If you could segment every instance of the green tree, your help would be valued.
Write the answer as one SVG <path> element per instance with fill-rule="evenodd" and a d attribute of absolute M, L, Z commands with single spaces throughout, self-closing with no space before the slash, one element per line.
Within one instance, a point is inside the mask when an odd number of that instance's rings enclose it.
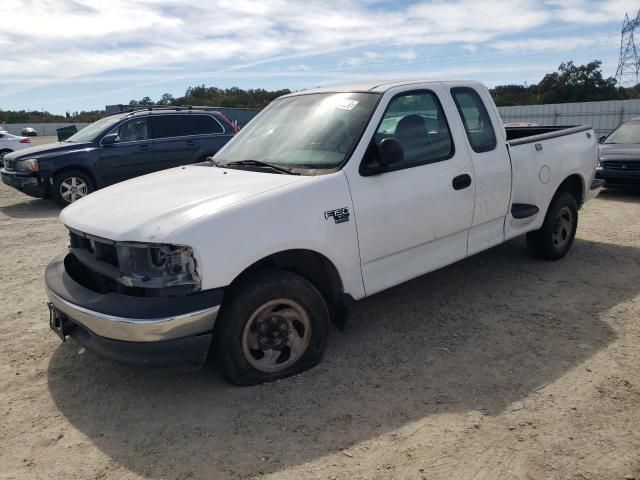
<path fill-rule="evenodd" d="M 170 94 L 168 93 L 164 93 L 158 101 L 157 104 L 160 105 L 171 105 L 175 101 L 174 97 Z"/>

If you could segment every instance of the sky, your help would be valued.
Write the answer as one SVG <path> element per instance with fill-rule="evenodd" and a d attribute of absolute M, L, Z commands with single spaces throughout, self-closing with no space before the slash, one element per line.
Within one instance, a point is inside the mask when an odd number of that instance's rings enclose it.
<path fill-rule="evenodd" d="M 476 79 L 490 86 L 512 83 L 535 83 L 565 60 L 581 64 L 596 59 L 602 60 L 605 75 L 615 75 L 619 51 L 621 26 L 626 12 L 634 16 L 640 4 L 626 0 L 455 0 L 451 1 L 313 0 L 98 0 L 2 0 L 0 36 L 0 110 L 47 110 L 54 113 L 97 109 L 150 95 L 155 101 L 165 92 L 181 97 L 189 86 L 204 84 L 208 86 L 295 90 L 372 79 Z"/>

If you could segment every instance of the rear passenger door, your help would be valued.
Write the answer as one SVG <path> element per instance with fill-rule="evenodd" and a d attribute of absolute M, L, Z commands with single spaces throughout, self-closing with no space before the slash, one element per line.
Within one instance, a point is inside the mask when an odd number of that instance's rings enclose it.
<path fill-rule="evenodd" d="M 472 159 L 475 173 L 476 193 L 476 206 L 470 231 L 468 245 L 470 255 L 501 243 L 504 239 L 504 221 L 510 206 L 511 184 L 511 165 L 504 135 L 504 129 L 488 92 L 484 87 L 473 88 L 468 86 L 454 86 L 449 89 L 466 133 L 466 141 L 463 147 L 468 149 Z"/>
<path fill-rule="evenodd" d="M 466 256 L 468 231 L 471 225 L 474 207 L 473 167 L 466 148 L 459 148 L 457 140 L 462 133 L 445 115 L 445 111 L 455 115 L 455 107 L 441 84 L 432 83 L 419 90 L 405 87 L 398 93 L 387 93 L 391 98 L 381 102 L 384 112 L 371 141 L 377 143 L 386 137 L 396 138 L 401 143 L 404 151 L 404 159 L 381 173 L 367 174 L 363 164 L 376 164 L 376 148 L 372 142 L 359 170 L 349 169 L 347 174 L 351 191 L 357 225 L 363 278 L 367 296 L 453 262 Z"/>
<path fill-rule="evenodd" d="M 193 163 L 198 147 L 198 142 L 194 137 L 195 131 L 191 121 L 183 114 L 163 114 L 150 116 L 152 127 L 155 158 L 154 171 L 161 170 L 178 166 Z"/>
<path fill-rule="evenodd" d="M 198 149 L 196 153 L 196 158 L 193 159 L 194 162 L 214 154 L 233 136 L 233 132 L 226 130 L 224 125 L 213 116 L 208 114 L 200 114 L 192 113 L 187 116 L 196 135 L 192 138 L 198 143 Z"/>

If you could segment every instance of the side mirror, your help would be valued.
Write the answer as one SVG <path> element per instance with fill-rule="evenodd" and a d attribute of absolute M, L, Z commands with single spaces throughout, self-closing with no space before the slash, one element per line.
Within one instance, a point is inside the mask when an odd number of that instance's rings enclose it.
<path fill-rule="evenodd" d="M 377 144 L 380 166 L 385 167 L 402 162 L 404 155 L 402 144 L 397 138 L 386 138 Z"/>
<path fill-rule="evenodd" d="M 601 145 L 603 143 L 607 136 L 605 135 L 598 137 L 598 141 Z"/>
<path fill-rule="evenodd" d="M 102 138 L 101 143 L 104 146 L 112 145 L 118 142 L 119 140 L 119 135 L 116 133 L 111 133 Z"/>

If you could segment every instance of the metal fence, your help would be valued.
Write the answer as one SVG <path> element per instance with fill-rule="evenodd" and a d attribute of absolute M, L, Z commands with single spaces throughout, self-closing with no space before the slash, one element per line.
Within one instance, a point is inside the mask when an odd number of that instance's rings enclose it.
<path fill-rule="evenodd" d="M 591 125 L 599 136 L 607 134 L 622 122 L 640 116 L 640 100 L 622 100 L 619 101 L 585 102 L 575 103 L 553 104 L 501 107 L 498 108 L 504 123 L 515 122 L 532 122 L 541 125 Z"/>
<path fill-rule="evenodd" d="M 18 124 L 0 124 L 0 129 L 3 129 L 14 135 L 21 135 L 21 130 L 25 127 L 35 128 L 40 136 L 56 136 L 56 129 L 73 125 L 79 130 L 90 124 L 88 123 L 22 123 Z"/>

